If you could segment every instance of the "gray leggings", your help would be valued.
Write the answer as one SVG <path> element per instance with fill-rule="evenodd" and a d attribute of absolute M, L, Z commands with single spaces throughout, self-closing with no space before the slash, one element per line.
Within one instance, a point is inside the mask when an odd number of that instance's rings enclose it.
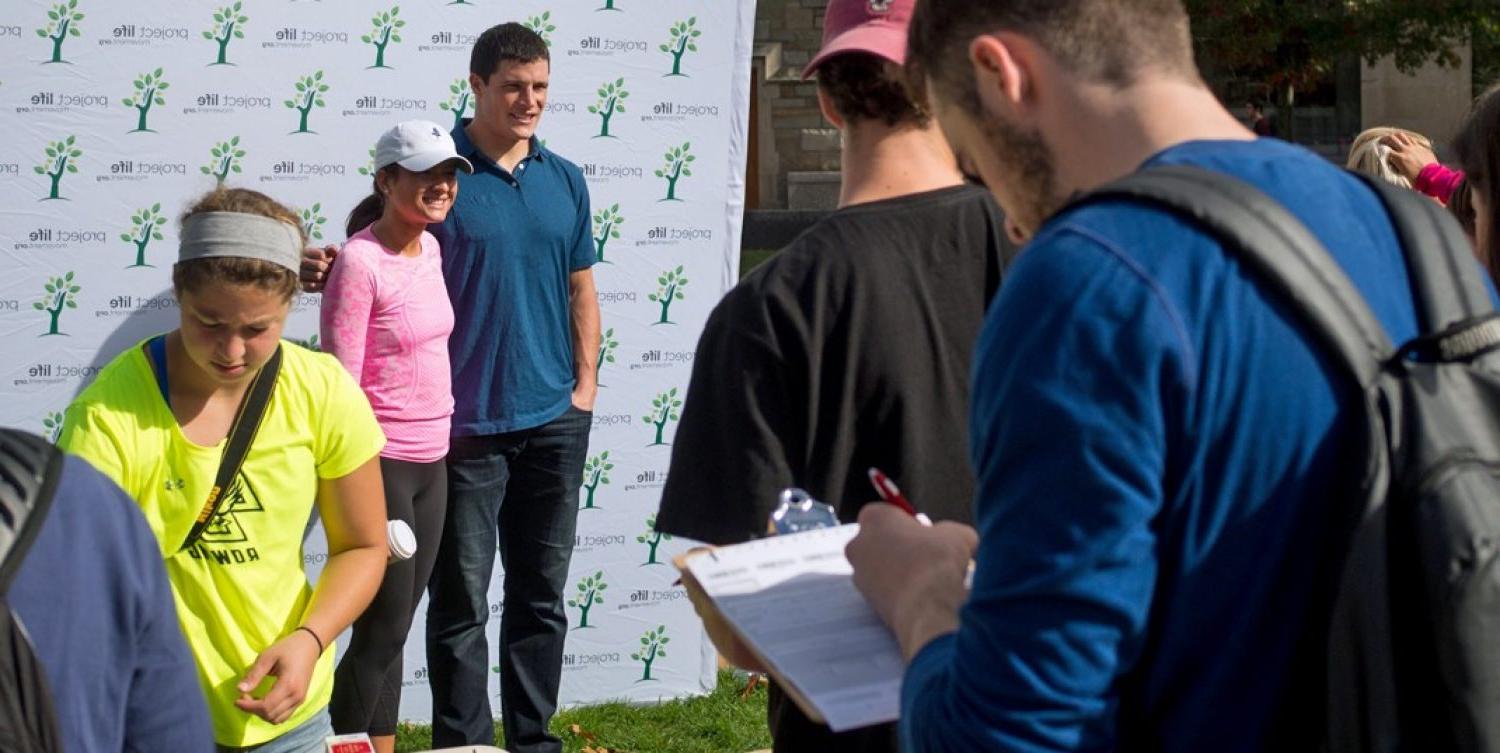
<path fill-rule="evenodd" d="M 402 676 L 402 652 L 416 607 L 426 588 L 439 547 L 445 517 L 447 477 L 445 462 L 415 463 L 382 457 L 380 461 L 389 520 L 401 519 L 413 528 L 419 546 L 413 558 L 388 565 L 381 587 L 365 612 L 354 623 L 350 644 L 337 669 L 329 710 L 336 734 L 368 733 L 373 736 L 394 735 L 396 731 Z"/>

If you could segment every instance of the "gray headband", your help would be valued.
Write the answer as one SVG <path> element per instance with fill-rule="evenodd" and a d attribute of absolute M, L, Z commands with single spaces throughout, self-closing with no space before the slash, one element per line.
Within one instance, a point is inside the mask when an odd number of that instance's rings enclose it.
<path fill-rule="evenodd" d="M 301 270 L 302 242 L 299 229 L 283 221 L 253 214 L 234 212 L 206 212 L 190 216 L 183 221 L 179 241 L 179 262 L 212 257 L 231 257 L 256 259 L 279 265 L 297 273 Z"/>

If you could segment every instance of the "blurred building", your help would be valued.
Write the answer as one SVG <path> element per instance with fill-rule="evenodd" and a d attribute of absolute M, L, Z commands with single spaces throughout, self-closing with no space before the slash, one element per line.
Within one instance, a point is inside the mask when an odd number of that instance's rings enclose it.
<path fill-rule="evenodd" d="M 824 0 L 759 0 L 756 19 L 747 196 L 747 209 L 828 210 L 835 205 L 838 194 L 839 135 L 823 121 L 818 110 L 814 83 L 800 80 L 801 70 L 820 46 Z M 1320 85 L 1298 95 L 1290 134 L 1281 134 L 1341 163 L 1354 136 L 1364 128 L 1379 125 L 1401 126 L 1429 135 L 1442 148 L 1452 138 L 1475 92 L 1475 58 L 1465 44 L 1459 66 L 1451 69 L 1431 64 L 1411 74 L 1401 73 L 1389 59 L 1372 65 L 1353 59 L 1344 62 Z M 1225 80 L 1209 82 L 1232 111 L 1244 116 L 1247 100 L 1266 95 L 1251 82 Z M 1490 60 L 1478 68 L 1490 71 Z M 773 232 L 767 243 L 783 235 Z"/>

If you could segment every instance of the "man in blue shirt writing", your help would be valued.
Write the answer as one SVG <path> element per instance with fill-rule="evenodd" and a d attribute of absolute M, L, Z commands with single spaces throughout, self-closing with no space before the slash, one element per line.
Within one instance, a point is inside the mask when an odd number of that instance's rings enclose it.
<path fill-rule="evenodd" d="M 983 178 L 1011 219 L 1034 238 L 1010 270 L 982 331 L 974 358 L 970 453 L 977 475 L 976 530 L 948 523 L 925 528 L 889 505 L 867 505 L 849 552 L 858 585 L 895 632 L 908 659 L 900 723 L 904 751 L 1258 751 L 1316 748 L 1328 595 L 1318 587 L 1334 513 L 1355 486 L 1358 402 L 1306 327 L 1217 240 L 1163 210 L 1126 201 L 1063 210 L 1068 198 L 1150 165 L 1189 164 L 1239 177 L 1279 200 L 1327 246 L 1396 343 L 1412 338 L 1418 326 L 1400 247 L 1378 197 L 1357 181 L 1306 150 L 1252 134 L 1217 102 L 1194 68 L 1187 15 L 1179 0 L 923 0 L 911 25 L 907 74 L 926 89 L 939 122 L 966 170 Z M 972 591 L 963 587 L 973 557 Z"/>

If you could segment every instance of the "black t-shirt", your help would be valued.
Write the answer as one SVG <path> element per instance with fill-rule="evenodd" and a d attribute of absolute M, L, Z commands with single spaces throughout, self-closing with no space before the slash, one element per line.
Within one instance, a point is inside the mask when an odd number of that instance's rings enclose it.
<path fill-rule="evenodd" d="M 713 311 L 700 340 L 656 524 L 662 531 L 719 545 L 763 536 L 779 491 L 796 485 L 837 508 L 841 519 L 851 523 L 862 505 L 876 496 L 865 475 L 871 465 L 885 470 L 917 508 L 936 520 L 972 521 L 973 473 L 967 456 L 970 363 L 983 317 L 1011 251 L 1005 239 L 1003 216 L 985 189 L 961 186 L 843 208 L 813 226 L 732 289 Z M 809 720 L 772 685 L 769 720 L 776 751 L 896 751 L 895 724 L 836 735 Z"/>

